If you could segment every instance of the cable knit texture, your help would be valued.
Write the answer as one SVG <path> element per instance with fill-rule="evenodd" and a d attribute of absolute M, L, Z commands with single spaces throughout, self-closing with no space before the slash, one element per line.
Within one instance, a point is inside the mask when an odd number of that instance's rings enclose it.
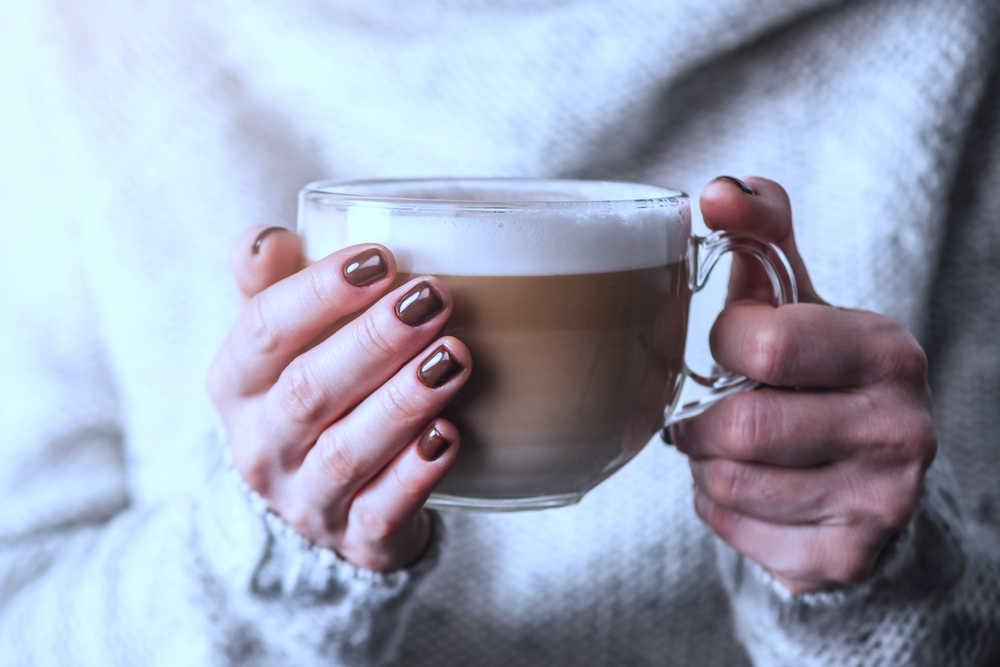
<path fill-rule="evenodd" d="M 999 665 L 1000 445 L 1000 308 L 994 290 L 1000 246 L 999 5 L 989 0 L 720 0 L 714 1 L 483 0 L 193 3 L 49 2 L 0 5 L 0 74 L 7 90 L 0 112 L 4 241 L 0 250 L 0 369 L 0 651 L 4 664 L 169 665 L 397 664 L 404 665 Z M 249 224 L 292 224 L 297 189 L 309 179 L 438 174 L 617 177 L 695 191 L 718 173 L 764 174 L 785 183 L 796 207 L 796 234 L 818 290 L 832 303 L 881 311 L 906 322 L 929 350 L 941 448 L 915 518 L 871 580 L 851 590 L 793 598 L 756 565 L 715 540 L 693 513 L 690 474 L 683 456 L 655 443 L 575 507 L 525 514 L 442 513 L 433 550 L 412 569 L 380 576 L 358 569 L 295 535 L 227 467 L 203 385 L 207 365 L 238 310 L 225 259 L 234 240 Z M 696 354 L 723 292 L 718 278 L 694 309 L 692 354 Z"/>

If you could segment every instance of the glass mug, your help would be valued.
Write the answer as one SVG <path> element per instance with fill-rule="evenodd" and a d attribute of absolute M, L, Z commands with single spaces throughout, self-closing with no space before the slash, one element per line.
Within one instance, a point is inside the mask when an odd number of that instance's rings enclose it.
<path fill-rule="evenodd" d="M 438 276 L 453 296 L 454 310 L 444 332 L 462 340 L 472 351 L 473 369 L 467 384 L 443 414 L 458 426 L 462 443 L 455 463 L 429 500 L 429 506 L 489 510 L 537 509 L 571 504 L 626 463 L 663 426 L 695 415 L 724 396 L 756 386 L 753 381 L 723 370 L 706 376 L 691 371 L 684 360 L 689 301 L 725 252 L 742 252 L 758 260 L 769 278 L 777 305 L 796 301 L 796 284 L 786 259 L 776 245 L 720 231 L 705 237 L 692 237 L 688 195 L 660 187 L 622 182 L 507 178 L 312 182 L 299 193 L 298 227 L 310 262 L 348 245 L 372 242 L 386 245 L 396 256 L 400 283 L 422 273 Z"/>

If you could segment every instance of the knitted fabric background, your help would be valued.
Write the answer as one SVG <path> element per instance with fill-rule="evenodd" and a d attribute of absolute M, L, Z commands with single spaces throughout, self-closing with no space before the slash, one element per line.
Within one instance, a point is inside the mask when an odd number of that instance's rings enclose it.
<path fill-rule="evenodd" d="M 0 8 L 8 52 L 0 73 L 13 84 L 0 113 L 0 139 L 8 156 L 0 191 L 6 209 L 2 307 L 16 325 L 0 328 L 0 464 L 0 652 L 26 664 L 361 664 L 392 659 L 403 665 L 747 664 L 982 664 L 997 657 L 1000 472 L 1000 311 L 994 294 L 1000 223 L 997 71 L 1000 7 L 988 0 L 627 2 L 533 0 L 401 2 L 260 2 L 198 4 L 33 3 Z M 694 193 L 719 173 L 767 175 L 786 186 L 795 208 L 797 240 L 819 294 L 833 304 L 874 309 L 900 319 L 922 338 L 930 355 L 941 449 L 922 508 L 890 564 L 871 585 L 835 599 L 788 600 L 755 566 L 715 542 L 693 512 L 687 460 L 656 442 L 575 507 L 513 516 L 442 512 L 442 542 L 412 571 L 373 576 L 295 538 L 227 473 L 204 385 L 205 369 L 238 310 L 225 258 L 238 234 L 251 224 L 293 224 L 297 188 L 312 179 L 426 174 L 615 177 L 676 187 Z M 692 330 L 706 332 L 725 283 L 716 277 Z"/>

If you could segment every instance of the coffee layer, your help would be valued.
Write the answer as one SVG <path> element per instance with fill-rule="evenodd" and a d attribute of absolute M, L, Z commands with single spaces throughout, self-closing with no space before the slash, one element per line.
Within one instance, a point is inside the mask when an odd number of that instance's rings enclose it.
<path fill-rule="evenodd" d="M 474 359 L 470 380 L 444 414 L 458 425 L 462 440 L 457 462 L 437 490 L 444 493 L 482 497 L 509 498 L 579 492 L 590 487 L 643 445 L 662 421 L 662 411 L 671 398 L 684 348 L 689 291 L 683 262 L 651 269 L 565 276 L 440 276 L 455 300 L 454 312 L 445 331 L 467 343 Z"/>

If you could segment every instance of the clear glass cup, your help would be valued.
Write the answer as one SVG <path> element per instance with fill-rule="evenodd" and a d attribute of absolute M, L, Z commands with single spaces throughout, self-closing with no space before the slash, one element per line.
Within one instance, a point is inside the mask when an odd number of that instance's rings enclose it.
<path fill-rule="evenodd" d="M 424 273 L 440 277 L 456 303 L 445 331 L 469 345 L 475 363 L 469 381 L 443 415 L 457 424 L 463 438 L 456 462 L 429 501 L 430 506 L 488 510 L 524 510 L 572 504 L 622 466 L 665 425 L 694 415 L 724 396 L 756 386 L 750 379 L 724 371 L 699 375 L 685 364 L 684 353 L 690 297 L 703 286 L 719 258 L 727 252 L 743 252 L 760 261 L 770 279 L 776 305 L 796 301 L 796 285 L 786 259 L 777 246 L 751 237 L 717 233 L 704 237 L 691 236 L 689 199 L 684 193 L 655 186 L 607 181 L 499 178 L 479 179 L 434 179 L 313 182 L 300 191 L 298 226 L 310 262 L 348 245 L 371 242 L 385 244 L 396 255 L 400 282 Z"/>

